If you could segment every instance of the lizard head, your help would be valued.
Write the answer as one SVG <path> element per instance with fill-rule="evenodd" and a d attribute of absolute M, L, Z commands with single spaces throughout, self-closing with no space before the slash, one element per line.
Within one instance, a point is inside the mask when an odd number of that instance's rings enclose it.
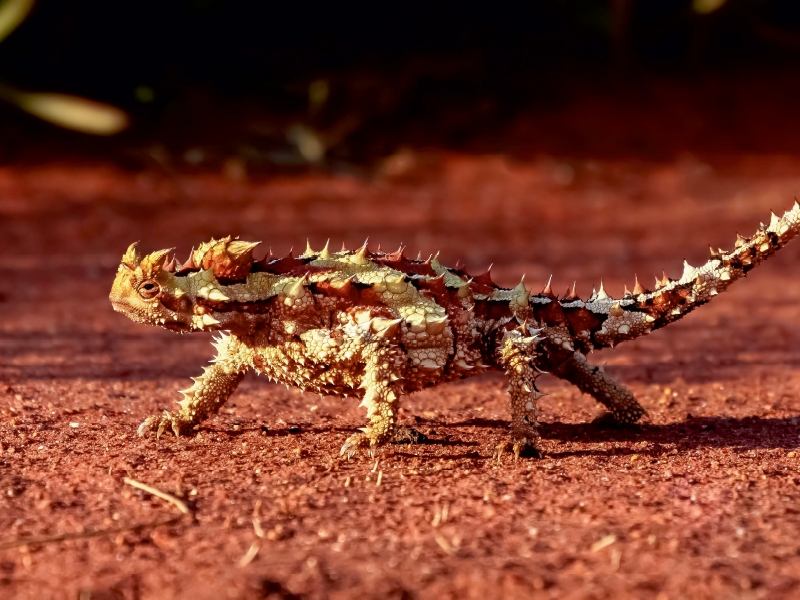
<path fill-rule="evenodd" d="M 123 313 L 135 322 L 161 326 L 177 332 L 192 331 L 192 305 L 182 290 L 176 285 L 175 276 L 171 267 L 165 264 L 170 249 L 158 251 L 145 256 L 139 255 L 134 242 L 124 254 L 109 296 L 114 310 Z"/>

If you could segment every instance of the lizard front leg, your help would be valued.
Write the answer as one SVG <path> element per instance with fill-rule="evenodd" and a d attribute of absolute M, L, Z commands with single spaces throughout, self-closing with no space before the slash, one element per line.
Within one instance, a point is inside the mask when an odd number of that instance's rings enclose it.
<path fill-rule="evenodd" d="M 162 415 L 149 416 L 139 427 L 137 432 L 140 437 L 149 432 L 155 432 L 157 438 L 169 429 L 177 436 L 188 434 L 194 426 L 218 411 L 236 389 L 245 374 L 246 369 L 237 358 L 235 350 L 237 343 L 235 338 L 228 336 L 219 341 L 216 346 L 218 353 L 210 367 L 204 367 L 204 373 L 195 379 L 192 386 L 181 392 L 185 398 L 177 404 L 181 407 L 175 414 L 165 410 Z"/>
<path fill-rule="evenodd" d="M 630 392 L 623 386 L 612 379 L 601 367 L 590 365 L 583 354 L 576 351 L 573 356 L 553 370 L 553 374 L 575 385 L 584 393 L 590 394 L 599 402 L 608 408 L 615 421 L 625 424 L 634 423 L 647 413 Z"/>
<path fill-rule="evenodd" d="M 383 343 L 372 343 L 363 350 L 364 372 L 360 386 L 364 391 L 360 407 L 366 407 L 368 423 L 360 432 L 349 437 L 341 448 L 340 455 L 346 455 L 348 459 L 364 448 L 373 457 L 377 447 L 393 439 L 397 422 L 400 390 L 396 383 L 400 379 L 399 370 L 403 362 L 403 354 L 400 348 Z"/>
<path fill-rule="evenodd" d="M 539 438 L 538 429 L 538 412 L 537 401 L 542 395 L 535 386 L 535 380 L 540 373 L 533 365 L 538 355 L 536 347 L 541 338 L 534 336 L 524 337 L 518 330 L 506 332 L 498 353 L 498 364 L 503 368 L 509 385 L 508 390 L 510 403 L 511 423 L 511 431 L 510 438 L 497 444 L 493 457 L 499 459 L 510 446 L 517 461 L 522 452 L 537 454 L 536 444 Z"/>

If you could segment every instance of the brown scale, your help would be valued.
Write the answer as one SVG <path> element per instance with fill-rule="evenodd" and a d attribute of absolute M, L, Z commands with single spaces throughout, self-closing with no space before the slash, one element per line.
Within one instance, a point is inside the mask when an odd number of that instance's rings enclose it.
<path fill-rule="evenodd" d="M 538 322 L 546 325 L 550 327 L 554 327 L 568 325 L 565 310 L 553 295 L 538 295 L 539 298 L 545 297 L 551 300 L 549 303 L 530 303 L 534 318 Z"/>
<path fill-rule="evenodd" d="M 436 276 L 434 273 L 434 276 L 427 279 L 421 278 L 412 279 L 411 282 L 423 295 L 433 299 L 442 298 L 447 295 L 447 288 L 444 281 L 444 275 Z"/>
<path fill-rule="evenodd" d="M 401 247 L 398 251 L 391 253 L 378 253 L 370 254 L 369 257 L 372 261 L 381 266 L 385 266 L 409 275 L 420 275 L 436 277 L 436 273 L 431 266 L 431 258 L 424 261 L 411 260 L 404 256 L 404 248 Z"/>
<path fill-rule="evenodd" d="M 308 261 L 293 257 L 291 250 L 287 256 L 276 260 L 271 254 L 254 264 L 251 272 L 265 272 L 278 275 L 283 275 L 307 264 Z"/>
<path fill-rule="evenodd" d="M 229 252 L 228 245 L 238 242 L 226 243 L 221 241 L 210 248 L 203 256 L 200 266 L 203 269 L 211 269 L 215 276 L 218 280 L 238 281 L 245 282 L 254 261 L 251 248 L 244 252 L 237 254 Z"/>
<path fill-rule="evenodd" d="M 470 277 L 469 273 L 465 270 L 464 266 L 461 264 L 460 260 L 457 260 L 454 267 L 447 269 L 452 273 L 456 275 L 465 280 L 468 280 Z"/>
<path fill-rule="evenodd" d="M 209 248 L 200 260 L 200 264 L 195 263 L 193 250 L 190 254 L 189 259 L 176 271 L 177 263 L 174 257 L 162 268 L 169 272 L 174 272 L 176 276 L 184 276 L 202 269 L 211 269 L 218 281 L 226 285 L 245 282 L 255 261 L 252 252 L 255 245 L 237 240 L 232 241 L 228 238 L 219 241 Z M 242 252 L 242 246 L 248 249 Z M 232 246 L 234 251 L 229 251 Z M 239 251 L 235 251 L 238 246 Z"/>
<path fill-rule="evenodd" d="M 606 315 L 594 313 L 583 307 L 562 307 L 563 312 L 566 320 L 566 323 L 574 339 L 580 339 L 579 334 L 584 331 L 594 332 L 600 329 L 602 324 L 606 320 Z"/>
<path fill-rule="evenodd" d="M 354 304 L 358 302 L 360 298 L 360 287 L 353 283 L 351 279 L 329 281 L 315 282 L 309 283 L 309 288 L 313 294 L 340 299 L 344 299 Z"/>
<path fill-rule="evenodd" d="M 500 301 L 480 299 L 476 299 L 475 304 L 474 313 L 476 317 L 485 321 L 492 320 L 497 321 L 503 319 L 513 319 L 514 315 L 507 301 Z"/>
<path fill-rule="evenodd" d="M 472 277 L 470 284 L 470 288 L 474 294 L 489 295 L 498 288 L 491 279 L 491 266 L 485 273 Z"/>

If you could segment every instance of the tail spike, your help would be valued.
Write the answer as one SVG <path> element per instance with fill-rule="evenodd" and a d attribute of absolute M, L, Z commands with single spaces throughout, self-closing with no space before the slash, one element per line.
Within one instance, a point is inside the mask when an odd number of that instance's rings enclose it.
<path fill-rule="evenodd" d="M 771 215 L 770 219 L 769 228 L 774 229 L 775 227 L 778 223 L 780 219 L 774 212 L 775 211 L 771 211 Z"/>
<path fill-rule="evenodd" d="M 324 247 L 320 252 L 317 258 L 323 260 L 329 260 L 330 258 L 330 253 L 329 248 L 330 242 L 330 238 L 328 238 Z"/>
<path fill-rule="evenodd" d="M 598 300 L 604 300 L 609 298 L 609 296 L 605 290 L 604 291 L 604 287 L 602 279 L 601 279 L 599 292 L 598 290 L 596 298 Z"/>
<path fill-rule="evenodd" d="M 634 284 L 633 294 L 637 296 L 646 292 L 644 288 L 641 284 L 638 279 L 638 276 L 635 276 L 635 286 Z"/>
<path fill-rule="evenodd" d="M 363 245 L 350 257 L 350 261 L 356 264 L 362 265 L 367 263 L 367 250 L 368 238 Z"/>
<path fill-rule="evenodd" d="M 565 301 L 573 301 L 579 298 L 576 291 L 576 282 L 573 282 L 572 287 L 567 289 L 567 293 L 563 299 Z"/>
<path fill-rule="evenodd" d="M 551 286 L 552 278 L 552 274 L 551 274 L 546 284 L 541 293 L 541 295 L 549 297 L 554 297 Z"/>

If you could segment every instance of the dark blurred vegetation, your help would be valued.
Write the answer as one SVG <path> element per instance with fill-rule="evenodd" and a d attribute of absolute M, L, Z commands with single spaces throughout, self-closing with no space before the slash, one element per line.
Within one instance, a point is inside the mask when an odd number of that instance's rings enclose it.
<path fill-rule="evenodd" d="M 109 157 L 135 168 L 154 162 L 166 168 L 219 168 L 222 164 L 257 172 L 319 164 L 334 168 L 368 164 L 401 148 L 443 147 L 462 150 L 522 153 L 603 152 L 602 144 L 575 139 L 560 145 L 557 119 L 552 132 L 537 134 L 549 122 L 540 118 L 588 97 L 620 98 L 621 105 L 653 104 L 653 120 L 662 119 L 655 97 L 667 85 L 688 108 L 712 96 L 711 105 L 700 116 L 727 110 L 724 98 L 731 94 L 774 94 L 786 97 L 786 119 L 793 119 L 800 63 L 800 10 L 797 0 L 537 0 L 523 4 L 440 2 L 373 3 L 353 6 L 340 3 L 252 2 L 209 0 L 117 2 L 40 0 L 23 24 L 0 44 L 0 80 L 28 90 L 65 92 L 122 107 L 132 118 L 130 129 L 113 138 L 97 138 L 56 128 L 7 105 L 0 106 L 0 162 Z M 535 124 L 528 145 L 508 133 L 527 114 Z M 742 151 L 771 151 L 769 139 L 744 141 Z M 782 140 L 774 149 L 800 153 L 800 142 Z M 703 151 L 702 134 L 669 146 L 698 144 Z M 658 141 L 640 150 L 658 155 Z"/>

